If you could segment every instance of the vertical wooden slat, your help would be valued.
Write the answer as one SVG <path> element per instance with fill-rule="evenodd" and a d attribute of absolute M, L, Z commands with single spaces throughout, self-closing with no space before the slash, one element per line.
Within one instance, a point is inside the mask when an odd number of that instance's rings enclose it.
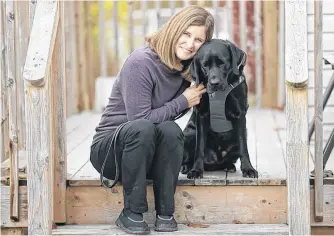
<path fill-rule="evenodd" d="M 35 0 L 30 0 L 29 3 L 29 18 L 30 30 L 32 27 L 33 21 L 35 13 L 37 1 Z"/>
<path fill-rule="evenodd" d="M 322 124 L 323 120 L 323 83 L 322 64 L 323 54 L 322 49 L 323 47 L 322 42 L 323 20 L 322 21 L 323 5 L 322 0 L 318 1 L 314 1 L 314 42 L 314 62 L 315 74 L 314 101 L 315 107 L 314 111 L 315 125 L 315 151 L 314 149 L 315 157 L 315 192 L 314 190 L 315 198 L 314 205 L 315 221 L 323 222 L 323 155 L 323 128 Z"/>
<path fill-rule="evenodd" d="M 310 235 L 310 188 L 309 179 L 308 120 L 308 66 L 307 43 L 307 13 L 306 6 L 307 2 L 303 0 L 289 0 L 285 2 L 285 12 L 286 16 L 285 29 L 285 39 L 286 83 L 287 89 L 286 102 L 286 128 L 287 132 L 286 137 L 286 156 L 287 176 L 288 198 L 288 222 L 290 235 Z M 298 54 L 298 60 L 295 59 Z"/>
<path fill-rule="evenodd" d="M 6 21 L 6 59 L 8 63 L 7 68 L 7 76 L 8 98 L 9 124 L 9 139 L 10 175 L 10 218 L 15 221 L 19 220 L 18 217 L 18 142 L 17 109 L 17 100 L 16 95 L 18 90 L 17 86 L 16 73 L 16 66 L 15 37 L 15 13 L 16 1 L 5 1 Z"/>
<path fill-rule="evenodd" d="M 282 109 L 284 108 L 285 104 L 285 62 L 284 58 L 285 56 L 284 49 L 285 51 L 285 40 L 284 42 L 285 34 L 285 13 L 284 6 L 285 2 L 283 1 L 279 1 L 279 37 L 278 44 L 279 42 L 278 48 L 279 46 L 278 53 L 279 68 L 278 71 L 278 81 L 279 79 L 278 86 L 278 107 Z"/>
<path fill-rule="evenodd" d="M 85 43 L 86 35 L 86 31 L 84 25 L 84 2 L 80 1 L 76 1 L 77 19 L 78 27 L 76 28 L 78 37 L 77 40 L 77 48 L 79 67 L 79 78 L 80 92 L 79 96 L 82 98 L 81 109 L 84 110 L 88 110 L 89 108 L 89 88 L 88 77 L 86 71 L 87 71 L 86 66 L 87 68 L 86 57 Z"/>
<path fill-rule="evenodd" d="M 183 4 L 183 7 L 187 7 L 189 4 L 189 0 L 182 0 Z"/>
<path fill-rule="evenodd" d="M 25 90 L 26 118 L 26 152 L 28 163 L 27 169 L 28 203 L 28 235 L 50 235 L 52 230 L 52 205 L 53 189 L 52 185 L 53 169 L 53 165 L 50 149 L 50 107 L 49 78 L 48 73 L 50 70 L 50 64 L 59 16 L 58 9 L 58 1 L 38 1 L 36 8 L 35 15 L 31 31 L 26 60 L 23 73 L 23 77 L 26 82 Z"/>
<path fill-rule="evenodd" d="M 142 0 L 141 3 L 142 20 L 143 30 L 143 43 L 145 43 L 145 37 L 147 34 L 147 23 L 148 25 L 146 13 L 147 11 L 147 0 Z"/>
<path fill-rule="evenodd" d="M 105 16 L 104 1 L 99 1 L 99 44 L 100 52 L 99 50 L 100 56 L 100 76 L 104 76 L 103 77 L 107 76 L 107 56 L 106 54 L 107 52 L 105 44 Z"/>
<path fill-rule="evenodd" d="M 93 109 L 93 108 L 95 101 L 95 80 L 93 70 L 94 58 L 93 51 L 93 47 L 94 43 L 92 39 L 92 18 L 90 14 L 90 8 L 93 2 L 89 1 L 85 1 L 87 2 L 84 2 L 85 6 L 85 23 L 86 33 L 85 38 L 86 58 L 86 65 L 87 81 L 88 85 L 89 101 L 89 109 Z"/>
<path fill-rule="evenodd" d="M 67 172 L 66 130 L 66 107 L 64 106 L 65 102 L 65 75 L 65 44 L 64 21 L 64 1 L 59 1 L 59 19 L 52 58 L 50 74 L 50 79 L 49 88 L 51 96 L 50 111 L 50 155 L 53 161 L 53 172 L 53 221 L 57 223 L 66 223 L 66 186 Z"/>
<path fill-rule="evenodd" d="M 1 51 L 1 56 L 4 60 L 1 60 L 1 82 L 0 80 L 1 86 L 1 141 L 1 151 L 0 153 L 1 157 L 1 161 L 2 161 L 8 158 L 9 148 L 9 136 L 8 105 L 7 76 L 7 72 L 6 68 L 8 63 L 6 57 L 6 40 L 5 25 L 6 21 L 5 6 L 5 2 L 1 0 L 0 7 L 0 27 L 1 35 L 0 33 L 1 41 L 0 47 Z"/>
<path fill-rule="evenodd" d="M 133 7 L 134 3 L 133 0 L 128 0 L 128 32 L 129 46 L 130 54 L 133 51 L 134 47 L 134 37 L 133 20 Z"/>
<path fill-rule="evenodd" d="M 66 58 L 66 71 L 67 100 L 69 112 L 67 116 L 78 112 L 80 107 L 80 101 L 79 80 L 78 71 L 77 46 L 76 48 L 77 42 L 77 33 L 76 29 L 77 25 L 76 22 L 76 18 L 77 14 L 74 1 L 66 1 L 66 8 L 65 8 L 67 20 L 68 20 L 66 33 L 65 37 L 66 39 L 65 44 L 66 42 L 66 48 L 65 52 Z"/>
<path fill-rule="evenodd" d="M 255 35 L 255 46 L 256 44 L 255 56 L 256 64 L 255 62 L 256 70 L 256 107 L 259 108 L 261 107 L 262 93 L 262 77 L 263 79 L 262 72 L 262 35 L 261 8 L 261 1 L 255 1 L 254 4 L 254 17 L 255 27 L 254 31 Z"/>
<path fill-rule="evenodd" d="M 278 81 L 278 20 L 277 0 L 274 1 L 263 1 L 263 47 L 263 68 L 264 72 L 263 74 L 264 78 L 262 101 L 262 106 L 266 108 L 277 108 L 277 101 L 278 97 L 277 93 Z"/>
<path fill-rule="evenodd" d="M 160 8 L 160 0 L 155 0 L 154 4 L 155 3 L 154 7 L 157 13 L 157 19 L 158 25 L 157 23 L 159 29 L 162 23 L 161 21 Z"/>
<path fill-rule="evenodd" d="M 171 11 L 171 15 L 172 17 L 175 13 L 175 9 L 176 11 L 175 7 L 176 1 L 172 0 L 170 1 L 169 2 L 169 6 Z"/>
<path fill-rule="evenodd" d="M 234 29 L 233 12 L 233 0 L 227 0 L 228 19 L 229 25 L 228 23 L 229 40 L 233 42 Z"/>
<path fill-rule="evenodd" d="M 114 1 L 113 9 L 113 13 L 114 33 L 115 46 L 114 51 L 115 51 L 114 56 L 115 54 L 116 67 L 116 71 L 118 71 L 119 67 L 119 45 L 118 41 L 119 37 L 118 24 L 118 1 Z"/>
<path fill-rule="evenodd" d="M 219 23 L 220 23 L 218 19 L 219 10 L 219 6 L 218 1 L 214 1 L 216 0 L 212 1 L 212 6 L 214 10 L 214 15 L 213 13 L 215 23 L 214 28 L 215 37 L 218 38 L 219 36 Z"/>
<path fill-rule="evenodd" d="M 240 22 L 239 26 L 240 42 L 240 46 L 242 50 L 247 51 L 247 33 L 246 16 L 247 12 L 246 7 L 246 2 L 244 1 L 239 1 L 239 22 Z"/>
<path fill-rule="evenodd" d="M 17 93 L 18 109 L 18 126 L 19 134 L 18 132 L 19 142 L 19 148 L 20 150 L 25 148 L 25 112 L 24 89 L 24 82 L 22 78 L 22 74 L 24 66 L 29 40 L 30 30 L 29 17 L 29 2 L 25 1 L 17 1 L 16 3 L 17 15 L 15 23 L 16 35 L 19 36 L 15 38 L 16 44 L 16 75 L 18 83 L 17 84 L 18 89 Z"/>

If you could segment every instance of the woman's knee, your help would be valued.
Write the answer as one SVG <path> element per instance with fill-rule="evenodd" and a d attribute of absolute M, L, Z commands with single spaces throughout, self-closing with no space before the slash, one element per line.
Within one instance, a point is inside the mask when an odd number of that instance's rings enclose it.
<path fill-rule="evenodd" d="M 151 122 L 151 121 L 143 119 L 139 119 L 137 120 L 131 121 L 127 129 L 127 138 L 138 138 L 141 140 L 151 140 L 155 139 L 156 131 L 155 125 Z"/>
<path fill-rule="evenodd" d="M 157 129 L 158 135 L 162 136 L 165 139 L 167 139 L 171 141 L 177 140 L 179 143 L 180 141 L 182 142 L 184 141 L 184 137 L 183 132 L 181 129 L 175 122 L 171 121 L 167 121 L 160 123 L 158 126 L 157 124 Z"/>

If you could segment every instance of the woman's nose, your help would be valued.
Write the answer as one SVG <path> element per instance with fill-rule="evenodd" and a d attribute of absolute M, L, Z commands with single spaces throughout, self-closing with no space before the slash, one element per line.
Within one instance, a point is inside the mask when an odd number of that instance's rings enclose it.
<path fill-rule="evenodd" d="M 194 39 L 191 39 L 191 38 L 187 40 L 187 45 L 188 49 L 193 49 L 194 47 Z"/>

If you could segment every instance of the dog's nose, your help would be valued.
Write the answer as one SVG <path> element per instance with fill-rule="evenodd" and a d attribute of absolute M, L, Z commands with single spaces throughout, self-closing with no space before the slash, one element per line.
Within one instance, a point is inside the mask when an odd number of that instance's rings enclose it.
<path fill-rule="evenodd" d="M 213 85 L 218 85 L 219 81 L 219 78 L 215 76 L 212 76 L 210 80 L 210 84 Z"/>

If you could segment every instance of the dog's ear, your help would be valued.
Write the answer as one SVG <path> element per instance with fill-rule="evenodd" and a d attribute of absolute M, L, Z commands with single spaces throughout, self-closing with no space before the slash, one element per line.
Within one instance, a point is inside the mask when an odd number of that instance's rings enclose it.
<path fill-rule="evenodd" d="M 192 78 L 196 85 L 200 85 L 199 84 L 204 82 L 203 80 L 204 76 L 203 78 L 202 68 L 199 59 L 195 57 L 191 63 L 190 66 L 190 70 Z"/>
<path fill-rule="evenodd" d="M 235 75 L 241 75 L 243 71 L 243 69 L 246 64 L 247 58 L 247 54 L 242 50 L 234 45 L 233 43 L 229 42 L 228 43 L 228 49 L 229 47 L 232 62 L 232 66 L 233 72 Z"/>

